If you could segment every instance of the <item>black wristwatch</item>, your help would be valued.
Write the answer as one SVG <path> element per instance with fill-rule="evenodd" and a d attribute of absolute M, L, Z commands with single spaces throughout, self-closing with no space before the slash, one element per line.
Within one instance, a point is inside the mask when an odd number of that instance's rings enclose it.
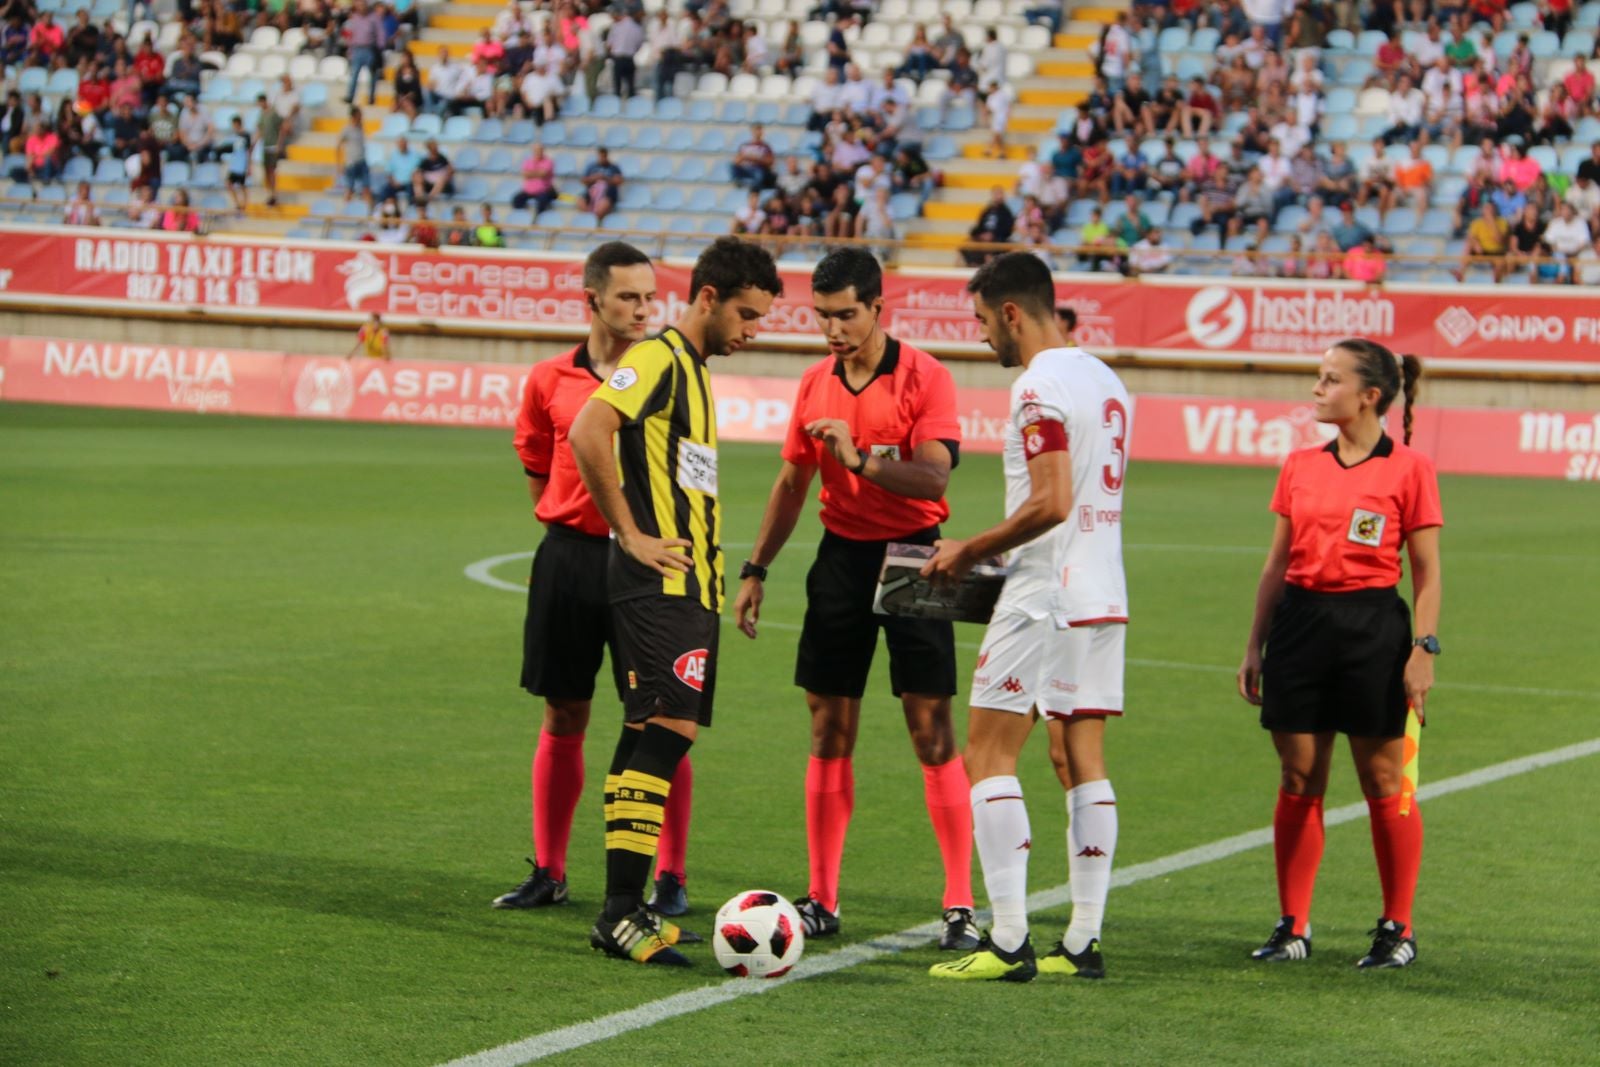
<path fill-rule="evenodd" d="M 739 575 L 741 581 L 751 578 L 755 578 L 763 582 L 767 581 L 768 570 L 766 566 L 758 565 L 746 559 L 742 564 Z"/>
<path fill-rule="evenodd" d="M 1435 635 L 1431 634 L 1416 638 L 1413 642 L 1413 646 L 1422 648 L 1426 652 L 1437 657 L 1441 652 L 1441 646 L 1439 640 Z"/>
<path fill-rule="evenodd" d="M 863 450 L 858 450 L 858 462 L 854 467 L 846 466 L 845 469 L 854 475 L 860 476 L 864 471 L 866 465 L 870 457 L 870 452 Z"/>

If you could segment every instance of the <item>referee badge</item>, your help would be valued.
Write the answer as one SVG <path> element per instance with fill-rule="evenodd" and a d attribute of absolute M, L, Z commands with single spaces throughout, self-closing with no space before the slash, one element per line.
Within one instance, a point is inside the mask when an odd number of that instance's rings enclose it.
<path fill-rule="evenodd" d="M 1381 544 L 1386 521 L 1386 517 L 1381 514 L 1357 508 L 1353 512 L 1347 536 L 1349 541 L 1377 548 Z"/>

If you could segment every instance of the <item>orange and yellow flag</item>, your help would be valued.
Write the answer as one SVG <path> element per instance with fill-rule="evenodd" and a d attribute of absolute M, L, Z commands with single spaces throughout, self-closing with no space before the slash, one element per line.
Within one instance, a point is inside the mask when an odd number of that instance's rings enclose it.
<path fill-rule="evenodd" d="M 1414 708 L 1408 707 L 1404 739 L 1402 777 L 1400 792 L 1399 814 L 1404 817 L 1410 814 L 1420 775 L 1419 767 L 1420 759 L 1420 742 L 1422 726 Z"/>

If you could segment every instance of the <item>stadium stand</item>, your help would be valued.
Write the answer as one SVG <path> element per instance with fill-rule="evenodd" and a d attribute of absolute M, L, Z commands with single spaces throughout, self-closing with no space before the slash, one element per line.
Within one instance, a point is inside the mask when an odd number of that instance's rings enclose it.
<path fill-rule="evenodd" d="M 1058 268 L 1406 280 L 1600 283 L 1599 2 L 1472 0 L 1187 0 L 1088 7 L 1029 0 L 725 0 L 516 3 L 494 0 L 331 6 L 324 0 L 91 0 L 12 0 L 0 6 L 5 81 L 3 218 L 26 222 L 193 227 L 195 215 L 170 209 L 181 189 L 211 232 L 520 246 L 584 252 L 596 233 L 629 234 L 665 254 L 693 255 L 707 234 L 736 230 L 781 239 L 785 258 L 810 259 L 825 239 L 868 238 L 908 265 L 979 261 L 997 241 L 1028 245 Z M 234 119 L 245 135 L 282 127 L 282 155 L 237 138 Z"/>

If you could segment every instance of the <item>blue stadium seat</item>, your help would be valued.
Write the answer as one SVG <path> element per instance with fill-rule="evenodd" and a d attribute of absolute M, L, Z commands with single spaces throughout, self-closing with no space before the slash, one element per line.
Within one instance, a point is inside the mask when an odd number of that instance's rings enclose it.
<path fill-rule="evenodd" d="M 76 70 L 69 68 L 64 68 L 50 73 L 47 84 L 44 91 L 52 94 L 66 96 L 75 96 L 78 88 L 78 75 Z M 30 70 L 39 68 L 27 68 Z"/>
<path fill-rule="evenodd" d="M 643 171 L 640 176 L 643 180 L 658 182 L 664 182 L 671 179 L 673 170 L 673 159 L 667 155 L 655 155 L 648 160 Z"/>
<path fill-rule="evenodd" d="M 1092 211 L 1101 205 L 1095 199 L 1085 198 L 1072 201 L 1068 209 L 1065 219 L 1065 224 L 1070 227 L 1078 227 L 1088 222 Z"/>
<path fill-rule="evenodd" d="M 620 117 L 621 112 L 621 99 L 614 94 L 603 94 L 594 99 L 589 109 L 589 117 L 597 119 L 608 119 Z"/>
<path fill-rule="evenodd" d="M 793 150 L 793 139 L 790 132 L 781 128 L 771 130 L 766 133 L 766 138 L 774 153 L 780 155 L 789 155 Z"/>
<path fill-rule="evenodd" d="M 214 75 L 202 89 L 201 100 L 208 102 L 220 101 L 232 99 L 234 87 L 232 80 L 222 75 Z"/>
<path fill-rule="evenodd" d="M 1356 220 L 1368 228 L 1376 232 L 1382 229 L 1381 220 L 1376 206 L 1369 205 L 1358 208 L 1355 213 Z"/>
<path fill-rule="evenodd" d="M 560 146 L 568 144 L 568 127 L 562 120 L 554 120 L 545 123 L 535 134 L 537 140 L 548 147 Z"/>
<path fill-rule="evenodd" d="M 515 145 L 526 145 L 539 138 L 539 128 L 530 120 L 523 119 L 511 122 L 505 126 L 500 139 Z"/>
<path fill-rule="evenodd" d="M 46 91 L 49 77 L 49 73 L 42 67 L 27 67 L 22 70 L 16 83 L 18 91 L 24 94 L 31 93 L 42 93 Z"/>
<path fill-rule="evenodd" d="M 944 130 L 962 132 L 972 129 L 976 121 L 973 109 L 965 106 L 951 109 L 945 117 L 941 125 Z"/>
<path fill-rule="evenodd" d="M 380 139 L 390 140 L 406 134 L 409 128 L 409 119 L 402 113 L 394 112 L 384 117 L 379 130 L 375 136 Z"/>
<path fill-rule="evenodd" d="M 492 188 L 489 198 L 497 202 L 509 202 L 521 188 L 521 179 L 513 177 L 505 177 L 492 182 Z"/>
<path fill-rule="evenodd" d="M 719 197 L 716 210 L 731 214 L 746 203 L 749 190 L 737 187 L 730 187 L 722 191 Z"/>
<path fill-rule="evenodd" d="M 318 216 L 336 216 L 344 214 L 345 205 L 341 197 L 329 196 L 324 196 L 316 199 L 310 209 L 310 214 Z"/>
<path fill-rule="evenodd" d="M 620 210 L 633 210 L 649 207 L 651 203 L 651 194 L 648 186 L 635 182 L 626 182 L 621 189 L 616 206 Z M 626 167 L 623 173 L 627 173 Z"/>
<path fill-rule="evenodd" d="M 681 182 L 702 181 L 706 178 L 708 167 L 706 160 L 699 155 L 686 155 L 677 162 L 673 180 Z"/>
<path fill-rule="evenodd" d="M 1574 29 L 1569 31 L 1562 40 L 1560 51 L 1561 55 L 1570 57 L 1579 55 L 1588 56 L 1592 54 L 1596 37 L 1592 31 Z"/>
<path fill-rule="evenodd" d="M 1434 208 L 1427 211 L 1416 230 L 1417 234 L 1424 236 L 1448 237 L 1453 229 L 1453 220 L 1449 211 L 1438 208 Z"/>
<path fill-rule="evenodd" d="M 525 207 L 521 209 L 513 209 L 506 213 L 504 221 L 507 225 L 516 226 L 528 226 L 533 225 L 533 216 L 531 211 Z"/>
<path fill-rule="evenodd" d="M 782 115 L 782 121 L 784 125 L 793 126 L 804 126 L 810 118 L 811 109 L 808 103 L 800 102 L 791 102 L 784 107 Z"/>
<path fill-rule="evenodd" d="M 653 123 L 635 129 L 632 147 L 641 151 L 654 151 L 662 146 L 662 127 L 658 124 Z M 630 99 L 639 99 L 638 96 Z"/>
<path fill-rule="evenodd" d="M 499 118 L 484 119 L 473 132 L 472 139 L 483 144 L 493 144 L 502 139 L 505 127 Z"/>
<path fill-rule="evenodd" d="M 554 173 L 559 177 L 575 176 L 580 173 L 578 158 L 575 153 L 567 152 L 555 152 L 549 154 L 554 166 Z"/>
<path fill-rule="evenodd" d="M 436 137 L 442 130 L 442 121 L 439 115 L 431 113 L 422 113 L 417 116 L 410 126 L 410 133 L 413 138 L 423 138 Z"/>
<path fill-rule="evenodd" d="M 897 221 L 903 221 L 915 218 L 920 214 L 921 202 L 920 196 L 916 193 L 902 192 L 893 195 L 890 199 L 889 208 L 891 217 Z"/>
<path fill-rule="evenodd" d="M 1167 223 L 1169 227 L 1186 230 L 1190 223 L 1200 217 L 1200 210 L 1197 204 L 1190 202 L 1184 202 L 1173 205 Z"/>
<path fill-rule="evenodd" d="M 704 213 L 713 212 L 718 209 L 719 190 L 707 185 L 700 185 L 689 191 L 684 210 L 693 213 Z"/>
<path fill-rule="evenodd" d="M 1527 2 L 1511 4 L 1507 12 L 1510 18 L 1510 23 L 1514 28 L 1525 30 L 1535 27 L 1539 21 L 1539 13 L 1537 4 Z"/>
<path fill-rule="evenodd" d="M 1345 86 L 1356 87 L 1363 85 L 1372 72 L 1373 66 L 1371 60 L 1360 57 L 1353 57 L 1339 66 L 1337 77 L 1340 83 Z"/>
<path fill-rule="evenodd" d="M 1559 169 L 1557 151 L 1549 145 L 1535 145 L 1527 150 L 1527 155 L 1538 162 L 1543 170 L 1547 173 Z"/>
<path fill-rule="evenodd" d="M 769 126 L 779 124 L 782 120 L 782 110 L 777 102 L 764 100 L 755 102 L 752 115 L 752 120 Z"/>
<path fill-rule="evenodd" d="M 1398 208 L 1389 212 L 1388 216 L 1383 225 L 1382 231 L 1385 235 L 1397 237 L 1407 237 L 1415 233 L 1418 228 L 1418 220 L 1414 211 L 1407 208 Z"/>
<path fill-rule="evenodd" d="M 62 181 L 70 183 L 91 180 L 93 176 L 94 166 L 88 158 L 80 156 L 76 156 L 67 160 L 62 172 Z M 25 156 L 6 156 L 5 169 L 7 174 L 13 166 L 25 165 Z"/>
<path fill-rule="evenodd" d="M 228 195 L 219 191 L 209 191 L 201 194 L 194 206 L 204 211 L 225 211 L 232 207 L 232 201 Z"/>
<path fill-rule="evenodd" d="M 1172 73 L 1176 75 L 1182 83 L 1186 84 L 1195 77 L 1204 78 L 1208 75 L 1211 65 L 1210 61 L 1194 54 L 1182 54 L 1174 58 Z"/>
<path fill-rule="evenodd" d="M 1204 27 L 1195 30 L 1190 38 L 1188 49 L 1193 52 L 1204 53 L 1212 53 L 1220 42 L 1220 33 L 1213 27 Z"/>
<path fill-rule="evenodd" d="M 1157 39 L 1157 48 L 1161 53 L 1166 53 L 1186 50 L 1189 46 L 1190 33 L 1188 28 L 1183 26 L 1173 26 L 1162 30 Z"/>
<path fill-rule="evenodd" d="M 654 191 L 652 199 L 653 206 L 658 210 L 665 211 L 678 211 L 682 209 L 687 199 L 681 187 L 674 185 L 666 185 Z"/>
<path fill-rule="evenodd" d="M 1574 24 L 1575 28 L 1592 30 L 1600 29 L 1600 4 L 1590 3 L 1578 4 Z"/>
<path fill-rule="evenodd" d="M 934 108 L 920 108 L 915 110 L 914 121 L 917 128 L 923 131 L 932 131 L 938 129 L 940 124 L 940 116 L 938 110 Z"/>
<path fill-rule="evenodd" d="M 1293 232 L 1299 224 L 1307 215 L 1307 211 L 1303 208 L 1296 205 L 1289 205 L 1280 210 L 1274 221 L 1275 229 L 1281 232 Z"/>
<path fill-rule="evenodd" d="M 566 139 L 566 145 L 577 148 L 589 148 L 597 145 L 599 138 L 598 128 L 592 123 L 584 122 L 575 124 L 567 130 Z"/>
<path fill-rule="evenodd" d="M 480 169 L 497 174 L 511 173 L 517 170 L 518 163 L 511 149 L 503 147 L 498 147 L 490 150 L 480 165 Z"/>
<path fill-rule="evenodd" d="M 682 119 L 685 113 L 685 106 L 683 101 L 676 97 L 668 97 L 655 102 L 655 115 L 657 119 L 668 121 L 676 121 Z"/>
<path fill-rule="evenodd" d="M 707 123 L 716 121 L 717 107 L 715 101 L 701 98 L 690 101 L 685 112 L 684 119 L 693 123 Z"/>
<path fill-rule="evenodd" d="M 731 161 L 726 158 L 713 160 L 709 165 L 706 180 L 716 184 L 726 184 L 732 181 Z"/>
<path fill-rule="evenodd" d="M 695 233 L 702 232 L 702 224 L 695 215 L 678 215 L 668 219 L 667 232 L 674 233 Z"/>
<path fill-rule="evenodd" d="M 717 121 L 730 124 L 743 124 L 752 120 L 746 101 L 739 99 L 725 100 L 718 110 Z"/>
<path fill-rule="evenodd" d="M 234 101 L 241 104 L 254 104 L 259 96 L 266 94 L 267 86 L 264 80 L 256 78 L 249 78 L 242 81 L 235 86 L 233 96 Z"/>
<path fill-rule="evenodd" d="M 924 159 L 931 161 L 942 161 L 954 158 L 959 154 L 959 148 L 954 138 L 945 134 L 939 134 L 929 138 L 924 147 Z"/>
<path fill-rule="evenodd" d="M 301 90 L 301 98 L 302 106 L 308 110 L 317 110 L 326 106 L 329 99 L 328 83 L 312 81 L 305 84 Z"/>
<path fill-rule="evenodd" d="M 1167 225 L 1171 210 L 1171 206 L 1167 201 L 1157 200 L 1144 203 L 1142 210 L 1153 226 L 1163 226 Z"/>
<path fill-rule="evenodd" d="M 115 184 L 127 182 L 127 175 L 122 161 L 114 158 L 102 158 L 97 165 L 93 181 L 97 183 Z"/>
<path fill-rule="evenodd" d="M 456 189 L 454 199 L 471 202 L 482 202 L 490 199 L 491 189 L 488 179 L 479 175 L 457 176 L 455 183 Z"/>
<path fill-rule="evenodd" d="M 619 124 L 607 127 L 602 134 L 600 141 L 601 146 L 605 147 L 614 152 L 628 148 L 632 141 L 629 127 Z"/>
<path fill-rule="evenodd" d="M 191 173 L 189 164 L 185 162 L 171 162 L 164 165 L 162 173 L 163 184 L 169 187 L 179 187 L 189 184 Z"/>
<path fill-rule="evenodd" d="M 1561 50 L 1561 40 L 1555 33 L 1541 30 L 1530 35 L 1530 50 L 1536 59 L 1544 59 L 1557 56 Z"/>
<path fill-rule="evenodd" d="M 713 128 L 704 130 L 695 141 L 693 147 L 693 151 L 709 154 L 721 153 L 727 151 L 727 137 L 720 129 Z"/>
<path fill-rule="evenodd" d="M 654 110 L 654 104 L 650 98 L 640 95 L 636 95 L 629 98 L 623 103 L 621 113 L 622 117 L 632 120 L 644 120 L 652 117 Z"/>
<path fill-rule="evenodd" d="M 1467 179 L 1461 175 L 1448 175 L 1437 179 L 1435 189 L 1434 202 L 1440 204 L 1455 203 L 1467 187 Z"/>
<path fill-rule="evenodd" d="M 1357 137 L 1360 131 L 1359 123 L 1355 116 L 1347 112 L 1328 115 L 1323 121 L 1320 132 L 1321 140 L 1326 141 L 1348 141 Z"/>
<path fill-rule="evenodd" d="M 1326 114 L 1335 117 L 1353 112 L 1357 102 L 1357 92 L 1352 88 L 1340 86 L 1329 89 L 1326 95 L 1324 105 Z"/>
<path fill-rule="evenodd" d="M 438 135 L 438 139 L 444 143 L 459 144 L 468 140 L 472 133 L 475 119 L 465 115 L 451 116 L 444 124 Z"/>
<path fill-rule="evenodd" d="M 472 171 L 482 169 L 482 152 L 476 147 L 465 147 L 458 150 L 452 158 L 453 165 L 459 171 Z"/>
<path fill-rule="evenodd" d="M 557 228 L 573 225 L 577 219 L 578 213 L 569 208 L 552 208 L 540 213 L 535 221 L 538 226 Z M 593 216 L 585 214 L 592 226 Z"/>
<path fill-rule="evenodd" d="M 588 98 L 580 93 L 575 92 L 563 101 L 560 113 L 566 117 L 580 117 L 587 114 L 591 103 Z"/>
<path fill-rule="evenodd" d="M 24 183 L 12 183 L 7 189 L 7 197 L 13 200 L 20 200 L 27 201 L 32 199 L 33 193 L 33 189 L 31 185 Z"/>
<path fill-rule="evenodd" d="M 1326 43 L 1327 49 L 1332 52 L 1345 52 L 1354 50 L 1356 43 L 1355 36 L 1349 31 L 1341 28 L 1332 30 L 1327 34 Z"/>

